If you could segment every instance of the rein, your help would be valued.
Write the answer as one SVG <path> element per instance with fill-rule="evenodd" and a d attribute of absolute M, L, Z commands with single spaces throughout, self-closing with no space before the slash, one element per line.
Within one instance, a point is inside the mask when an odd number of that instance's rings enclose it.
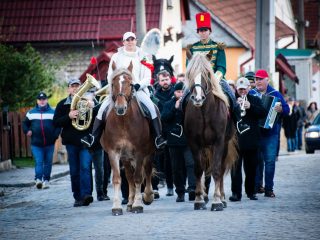
<path fill-rule="evenodd" d="M 196 86 L 197 88 L 197 86 L 201 88 L 205 95 L 206 96 L 211 92 L 212 88 L 211 87 L 207 87 L 206 89 L 200 84 L 193 84 L 191 88 L 190 89 L 191 94 Z"/>
<path fill-rule="evenodd" d="M 128 96 L 126 95 L 122 92 L 120 92 L 116 95 L 112 95 L 112 99 L 115 103 L 117 99 L 119 97 L 124 97 L 126 101 L 128 104 L 129 105 L 131 101 L 134 87 L 133 88 L 133 84 L 130 84 L 131 90 L 131 94 Z"/>

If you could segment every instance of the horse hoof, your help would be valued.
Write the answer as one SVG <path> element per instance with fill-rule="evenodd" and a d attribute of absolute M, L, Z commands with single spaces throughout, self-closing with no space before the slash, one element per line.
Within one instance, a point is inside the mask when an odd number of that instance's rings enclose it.
<path fill-rule="evenodd" d="M 211 210 L 212 211 L 222 211 L 224 207 L 224 204 L 222 203 L 212 203 Z"/>
<path fill-rule="evenodd" d="M 194 205 L 194 210 L 205 210 L 206 208 L 206 203 L 204 202 L 195 202 Z"/>
<path fill-rule="evenodd" d="M 146 201 L 143 197 L 142 200 L 145 205 L 149 205 L 154 201 Z"/>
<path fill-rule="evenodd" d="M 223 208 L 227 208 L 227 202 L 223 200 L 222 199 L 223 207 Z"/>
<path fill-rule="evenodd" d="M 136 207 L 132 207 L 132 211 L 130 212 L 135 213 L 143 213 L 143 207 L 142 206 L 138 206 Z"/>
<path fill-rule="evenodd" d="M 204 196 L 204 200 L 206 204 L 210 201 L 209 200 L 208 196 Z"/>
<path fill-rule="evenodd" d="M 114 208 L 116 209 L 112 209 L 112 215 L 115 216 L 123 215 L 123 213 L 122 208 Z"/>
<path fill-rule="evenodd" d="M 126 212 L 127 211 L 128 212 L 132 212 L 132 204 L 128 205 L 127 206 Z"/>

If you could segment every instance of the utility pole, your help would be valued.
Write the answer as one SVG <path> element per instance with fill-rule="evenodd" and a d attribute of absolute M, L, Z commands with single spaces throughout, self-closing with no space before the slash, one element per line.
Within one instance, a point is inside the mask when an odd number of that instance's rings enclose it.
<path fill-rule="evenodd" d="M 264 69 L 268 71 L 272 75 L 275 71 L 275 11 L 274 0 L 256 0 L 256 39 L 255 46 L 256 44 L 255 59 L 255 69 Z"/>
<path fill-rule="evenodd" d="M 146 33 L 146 21 L 145 4 L 145 0 L 136 0 L 136 32 L 138 41 L 138 45 L 141 45 L 141 43 Z"/>
<path fill-rule="evenodd" d="M 298 44 L 299 49 L 305 49 L 305 28 L 304 11 L 304 0 L 297 0 L 298 2 L 298 20 L 297 18 L 298 35 L 299 39 Z"/>

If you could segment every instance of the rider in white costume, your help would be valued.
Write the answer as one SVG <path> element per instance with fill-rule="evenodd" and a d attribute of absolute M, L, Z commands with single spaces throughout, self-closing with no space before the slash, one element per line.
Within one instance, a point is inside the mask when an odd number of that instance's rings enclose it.
<path fill-rule="evenodd" d="M 152 120 L 152 124 L 154 128 L 156 136 L 155 142 L 156 148 L 162 148 L 166 143 L 161 134 L 161 124 L 156 112 L 155 106 L 150 97 L 149 91 L 147 87 L 150 85 L 151 73 L 150 69 L 141 63 L 141 60 L 145 60 L 146 56 L 139 47 L 136 46 L 137 43 L 135 34 L 131 32 L 126 32 L 123 36 L 123 47 L 118 48 L 118 52 L 113 55 L 109 64 L 108 73 L 108 82 L 110 85 L 112 81 L 111 77 L 113 74 L 112 64 L 114 63 L 117 68 L 126 68 L 126 70 L 132 61 L 133 66 L 132 73 L 134 78 L 133 81 L 134 87 L 136 91 L 135 95 L 138 101 L 142 102 L 148 109 L 151 115 Z M 96 142 L 100 140 L 102 133 L 104 125 L 104 121 L 102 121 L 104 111 L 107 109 L 111 101 L 111 95 L 102 103 L 94 123 L 93 128 L 92 134 L 82 139 L 82 142 L 89 147 L 93 146 Z"/>

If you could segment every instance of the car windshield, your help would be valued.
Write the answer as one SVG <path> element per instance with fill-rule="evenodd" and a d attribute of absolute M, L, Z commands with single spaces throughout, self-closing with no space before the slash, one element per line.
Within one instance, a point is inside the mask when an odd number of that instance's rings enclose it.
<path fill-rule="evenodd" d="M 314 120 L 312 124 L 313 125 L 320 125 L 320 114 L 318 114 Z"/>

